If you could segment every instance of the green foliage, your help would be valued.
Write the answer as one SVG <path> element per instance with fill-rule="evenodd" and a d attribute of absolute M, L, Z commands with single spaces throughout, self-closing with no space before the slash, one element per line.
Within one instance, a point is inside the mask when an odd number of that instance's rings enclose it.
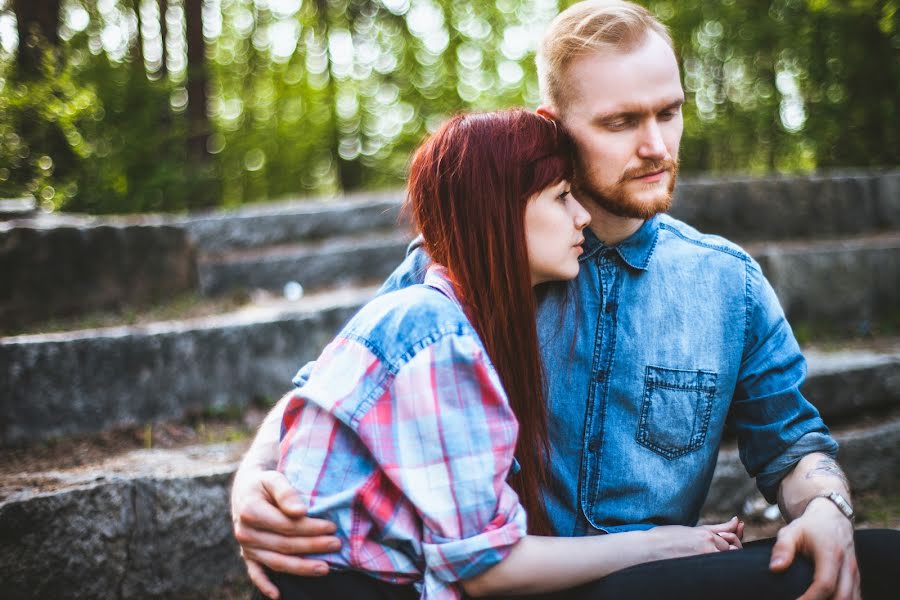
<path fill-rule="evenodd" d="M 464 3 L 445 0 L 222 0 L 206 3 L 206 57 L 211 79 L 208 110 L 213 130 L 207 147 L 213 159 L 199 165 L 188 157 L 183 36 L 177 22 L 184 0 L 169 0 L 169 72 L 137 53 L 137 28 L 124 26 L 140 6 L 146 48 L 159 41 L 157 0 L 107 2 L 63 0 L 63 31 L 77 8 L 89 16 L 89 25 L 64 32 L 62 46 L 45 61 L 43 76 L 20 80 L 13 76 L 13 56 L 0 54 L 0 197 L 31 193 L 56 208 L 101 213 L 190 209 L 211 201 L 232 205 L 281 196 L 400 185 L 410 153 L 427 133 L 454 111 L 519 105 L 534 106 L 539 102 L 533 56 L 539 34 L 559 8 L 572 4 L 521 0 Z M 687 101 L 681 159 L 685 171 L 799 171 L 838 166 L 900 165 L 900 32 L 897 0 L 652 0 L 643 2 L 669 26 L 682 61 Z M 116 52 L 101 43 L 118 13 L 126 40 Z"/>

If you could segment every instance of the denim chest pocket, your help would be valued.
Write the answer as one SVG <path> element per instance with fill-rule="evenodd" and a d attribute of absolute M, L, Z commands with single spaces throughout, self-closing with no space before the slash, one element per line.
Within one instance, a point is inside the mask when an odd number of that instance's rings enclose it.
<path fill-rule="evenodd" d="M 678 458 L 698 449 L 703 445 L 706 437 L 716 393 L 716 373 L 700 370 L 681 370 L 650 366 L 646 368 L 643 400 L 641 409 L 637 440 L 640 444 L 669 459 Z"/>

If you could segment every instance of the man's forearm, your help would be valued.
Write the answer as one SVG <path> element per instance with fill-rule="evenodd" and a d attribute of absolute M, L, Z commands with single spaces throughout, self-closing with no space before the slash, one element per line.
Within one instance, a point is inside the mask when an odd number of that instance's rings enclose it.
<path fill-rule="evenodd" d="M 800 460 L 792 471 L 783 479 L 778 492 L 778 503 L 782 513 L 788 522 L 802 515 L 808 504 L 813 498 L 832 491 L 836 491 L 849 500 L 849 485 L 846 477 L 841 468 L 833 458 L 821 453 L 812 453 Z"/>

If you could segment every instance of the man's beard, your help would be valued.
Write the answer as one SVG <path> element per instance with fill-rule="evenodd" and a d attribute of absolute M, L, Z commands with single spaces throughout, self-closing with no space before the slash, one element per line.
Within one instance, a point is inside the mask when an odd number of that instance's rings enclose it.
<path fill-rule="evenodd" d="M 639 167 L 627 170 L 616 184 L 608 186 L 599 186 L 592 179 L 590 171 L 579 159 L 578 167 L 573 185 L 576 197 L 587 198 L 615 216 L 646 220 L 657 214 L 667 212 L 670 208 L 678 170 L 678 162 L 671 160 L 662 160 L 646 161 Z M 626 189 L 626 184 L 636 178 L 660 171 L 665 170 L 669 174 L 666 192 L 650 200 L 638 200 Z"/>

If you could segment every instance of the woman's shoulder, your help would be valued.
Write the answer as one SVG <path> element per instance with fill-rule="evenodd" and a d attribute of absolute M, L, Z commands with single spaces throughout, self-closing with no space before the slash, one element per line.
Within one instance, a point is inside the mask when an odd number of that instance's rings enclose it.
<path fill-rule="evenodd" d="M 395 366 L 408 360 L 420 350 L 448 336 L 477 336 L 462 308 L 457 301 L 434 287 L 423 284 L 417 284 L 376 297 L 363 307 L 344 328 L 339 336 L 365 345 L 383 360 Z"/>

